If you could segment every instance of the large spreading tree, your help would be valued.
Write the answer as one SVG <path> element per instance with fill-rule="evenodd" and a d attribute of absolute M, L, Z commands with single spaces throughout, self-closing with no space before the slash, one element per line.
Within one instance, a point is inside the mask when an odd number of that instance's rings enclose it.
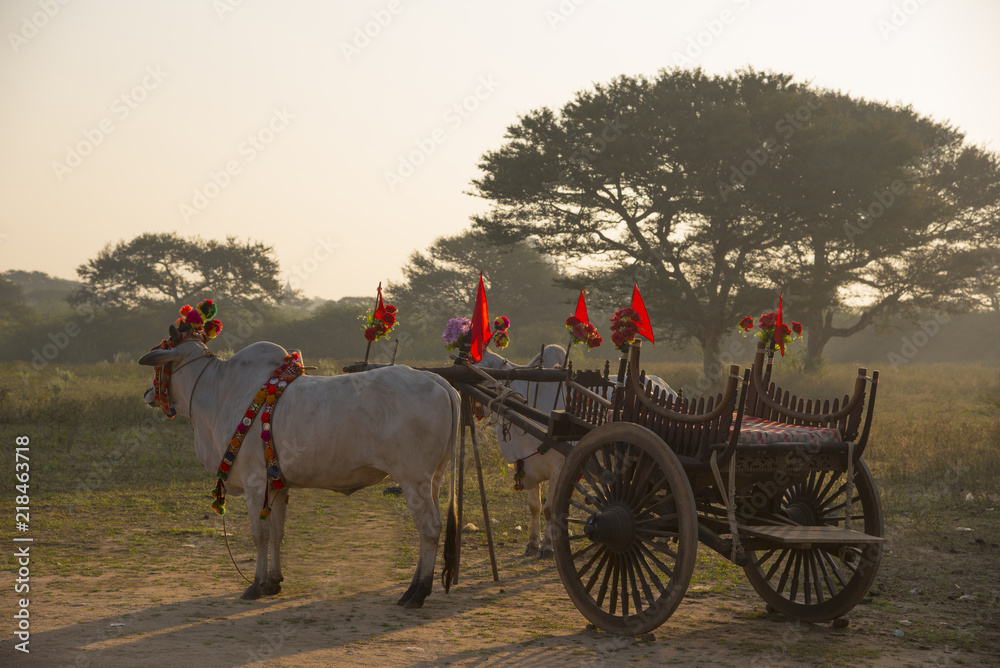
<path fill-rule="evenodd" d="M 183 238 L 173 233 L 146 233 L 129 240 L 106 245 L 94 258 L 77 268 L 77 273 L 85 284 L 69 298 L 72 305 L 88 304 L 98 310 L 193 303 L 207 297 L 238 307 L 248 306 L 252 303 L 270 305 L 282 298 L 282 286 L 279 280 L 279 267 L 272 248 L 259 242 L 250 241 L 242 242 L 231 236 L 224 241 Z"/>
<path fill-rule="evenodd" d="M 542 249 L 575 266 L 592 291 L 614 305 L 627 298 L 632 281 L 638 281 L 654 318 L 679 339 L 695 338 L 703 348 L 706 372 L 716 361 L 721 340 L 742 316 L 771 310 L 778 290 L 785 290 L 792 316 L 806 324 L 808 336 L 807 366 L 817 364 L 830 337 L 848 335 L 877 320 L 920 312 L 956 300 L 954 287 L 969 276 L 970 260 L 996 244 L 996 220 L 983 213 L 1000 198 L 1000 176 L 996 156 L 966 144 L 960 131 L 917 114 L 913 109 L 865 101 L 793 82 L 792 76 L 748 70 L 713 78 L 698 70 L 672 69 L 651 78 L 624 76 L 579 93 L 557 113 L 545 107 L 527 113 L 508 129 L 503 146 L 482 156 L 473 193 L 491 202 L 491 210 L 473 220 L 493 241 L 513 241 L 536 236 Z M 833 313 L 855 311 L 852 327 L 834 326 Z"/>

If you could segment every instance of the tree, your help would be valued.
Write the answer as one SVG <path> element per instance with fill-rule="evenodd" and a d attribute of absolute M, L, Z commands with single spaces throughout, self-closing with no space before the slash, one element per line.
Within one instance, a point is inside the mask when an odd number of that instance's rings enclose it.
<path fill-rule="evenodd" d="M 237 307 L 246 307 L 252 302 L 271 306 L 282 297 L 282 287 L 278 279 L 279 267 L 272 248 L 259 242 L 241 242 L 235 237 L 227 237 L 225 242 L 196 238 L 186 239 L 172 233 L 159 234 L 145 233 L 131 240 L 106 245 L 98 255 L 77 269 L 78 276 L 86 283 L 69 298 L 72 305 L 86 304 L 96 308 L 130 308 L 169 304 L 183 304 L 209 297 Z"/>
<path fill-rule="evenodd" d="M 806 370 L 814 370 L 830 338 L 851 336 L 872 324 L 884 324 L 899 316 L 918 322 L 940 309 L 964 309 L 968 304 L 959 287 L 973 277 L 983 255 L 997 246 L 997 226 L 987 213 L 1000 199 L 1000 170 L 996 156 L 964 143 L 964 135 L 956 129 L 920 116 L 909 107 L 891 107 L 825 92 L 816 122 L 803 130 L 775 166 L 771 177 L 796 186 L 788 191 L 765 179 L 748 185 L 771 199 L 787 232 L 780 260 L 786 277 L 782 284 L 807 331 Z M 847 326 L 833 326 L 834 314 L 855 310 L 855 321 Z"/>
<path fill-rule="evenodd" d="M 997 184 L 994 157 L 963 146 L 961 133 L 921 117 L 908 108 L 889 107 L 794 83 L 791 76 L 747 70 L 723 77 L 678 69 L 662 71 L 654 78 L 624 76 L 579 93 L 556 114 L 545 107 L 528 113 L 507 129 L 505 145 L 482 156 L 473 193 L 492 202 L 489 212 L 474 218 L 476 228 L 495 241 L 538 236 L 542 250 L 574 264 L 594 291 L 611 300 L 624 298 L 633 280 L 639 281 L 653 318 L 671 328 L 675 340 L 696 339 L 703 349 L 706 374 L 717 358 L 721 339 L 743 315 L 770 309 L 779 289 L 785 289 L 808 328 L 810 361 L 816 362 L 830 336 L 852 333 L 832 328 L 831 312 L 859 299 L 868 308 L 859 319 L 869 322 L 927 303 L 947 292 L 946 277 L 964 266 L 958 259 L 984 237 L 975 212 L 996 193 L 994 186 L 984 198 L 974 198 L 975 169 L 989 169 L 979 183 Z M 863 234 L 849 238 L 845 225 L 858 222 L 857 210 L 886 190 L 895 200 Z M 893 184 L 905 178 L 907 196 L 893 195 Z"/>

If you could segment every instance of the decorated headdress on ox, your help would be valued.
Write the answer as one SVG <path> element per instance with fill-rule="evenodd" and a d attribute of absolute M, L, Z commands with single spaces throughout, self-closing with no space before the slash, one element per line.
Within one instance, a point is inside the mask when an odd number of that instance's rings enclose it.
<path fill-rule="evenodd" d="M 206 343 L 217 336 L 222 331 L 223 325 L 215 316 L 218 309 L 211 299 L 204 299 L 194 307 L 186 305 L 179 310 L 180 315 L 171 326 L 169 338 L 163 339 L 160 344 L 150 350 L 168 350 L 191 338 Z M 169 402 L 169 383 L 170 369 L 165 366 L 154 366 L 155 374 L 153 383 L 154 399 L 153 404 L 159 406 L 169 418 L 173 418 L 176 412 Z"/>
<path fill-rule="evenodd" d="M 180 340 L 187 338 L 196 338 L 204 342 L 214 338 L 222 331 L 222 323 L 215 317 L 217 313 L 217 307 L 211 299 L 205 299 L 192 308 L 189 304 L 184 306 L 179 310 L 180 316 L 173 324 L 180 335 Z"/>

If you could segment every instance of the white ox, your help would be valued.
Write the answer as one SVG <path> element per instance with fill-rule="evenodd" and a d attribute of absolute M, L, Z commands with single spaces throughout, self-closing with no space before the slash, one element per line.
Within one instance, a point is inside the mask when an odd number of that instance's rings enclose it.
<path fill-rule="evenodd" d="M 321 488 L 349 494 L 392 476 L 402 489 L 420 538 L 420 556 L 412 582 L 397 604 L 418 608 L 431 592 L 442 521 L 438 503 L 440 487 L 450 461 L 453 470 L 460 405 L 459 394 L 439 376 L 399 365 L 366 372 L 332 377 L 303 375 L 290 384 L 273 410 L 273 441 L 286 488 L 273 493 L 272 512 L 264 521 L 259 518 L 267 482 L 258 415 L 251 426 L 225 482 L 229 494 L 245 493 L 257 555 L 254 581 L 242 595 L 246 600 L 279 593 L 282 579 L 280 549 L 284 528 L 288 488 Z M 194 427 L 196 455 L 206 469 L 215 475 L 236 427 L 269 374 L 282 364 L 287 351 L 273 343 L 254 343 L 224 362 L 210 353 L 202 342 L 190 339 L 169 350 L 155 350 L 143 356 L 138 363 L 149 366 L 169 365 L 176 370 L 170 377 L 169 399 L 179 414 L 190 418 Z M 457 543 L 454 474 L 452 477 L 442 580 L 447 592 L 455 572 Z M 146 393 L 146 401 L 153 406 L 152 388 Z"/>
<path fill-rule="evenodd" d="M 521 482 L 528 495 L 528 502 L 531 518 L 529 537 L 524 554 L 531 555 L 537 554 L 539 558 L 552 558 L 552 553 L 551 485 L 557 481 L 565 459 L 562 454 L 551 448 L 543 454 L 538 451 L 541 441 L 512 424 L 500 419 L 495 425 L 497 438 L 501 455 L 510 463 L 522 462 L 524 476 Z M 546 413 L 564 409 L 563 389 L 559 383 L 545 382 L 511 381 L 510 387 L 526 399 L 529 405 Z M 563 365 L 566 359 L 566 351 L 559 345 L 549 344 L 525 366 L 551 368 Z M 496 369 L 510 369 L 519 367 L 488 348 L 478 366 Z M 677 394 L 658 376 L 647 376 L 647 380 L 673 397 Z M 550 490 L 543 506 L 540 484 L 543 480 L 549 483 Z M 541 517 L 543 513 L 546 525 L 543 539 L 541 533 Z"/>

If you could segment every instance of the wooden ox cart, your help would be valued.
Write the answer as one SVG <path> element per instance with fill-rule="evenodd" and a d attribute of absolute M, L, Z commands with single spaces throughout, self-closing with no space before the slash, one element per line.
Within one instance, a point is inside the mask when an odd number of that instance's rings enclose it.
<path fill-rule="evenodd" d="M 465 408 L 473 398 L 567 457 L 560 478 L 551 490 L 557 532 L 554 549 L 558 572 L 571 599 L 585 618 L 606 632 L 642 634 L 659 627 L 676 610 L 691 580 L 699 541 L 743 568 L 752 585 L 770 608 L 800 621 L 821 622 L 844 616 L 869 592 L 882 558 L 884 522 L 878 490 L 863 457 L 871 423 L 879 373 L 859 369 L 852 394 L 829 400 L 808 400 L 789 395 L 771 380 L 773 352 L 759 343 L 753 366 L 742 374 L 732 365 L 723 393 L 708 397 L 666 399 L 644 382 L 638 341 L 614 378 L 606 370 L 573 373 L 571 369 L 474 370 L 462 365 L 435 370 L 460 390 Z M 547 412 L 507 397 L 501 384 L 482 377 L 485 372 L 493 378 L 565 383 L 566 410 Z"/>

